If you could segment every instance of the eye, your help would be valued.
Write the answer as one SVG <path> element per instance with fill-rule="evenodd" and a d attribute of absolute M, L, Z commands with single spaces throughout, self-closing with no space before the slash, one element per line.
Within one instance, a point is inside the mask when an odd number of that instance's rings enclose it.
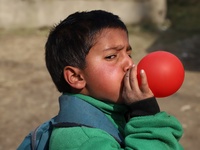
<path fill-rule="evenodd" d="M 131 59 L 132 57 L 131 52 L 127 52 L 127 54 Z"/>
<path fill-rule="evenodd" d="M 110 60 L 115 58 L 117 56 L 115 55 L 108 55 L 110 56 L 106 56 L 105 59 Z"/>

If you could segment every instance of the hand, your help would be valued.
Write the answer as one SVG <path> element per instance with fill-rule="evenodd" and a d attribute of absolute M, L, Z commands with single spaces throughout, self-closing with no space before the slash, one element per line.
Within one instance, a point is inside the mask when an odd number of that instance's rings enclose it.
<path fill-rule="evenodd" d="M 129 105 L 135 102 L 149 98 L 154 96 L 148 85 L 147 78 L 144 70 L 140 70 L 141 84 L 139 88 L 137 77 L 137 66 L 134 66 L 128 70 L 124 77 L 124 86 L 122 92 L 122 96 L 124 100 L 125 104 Z"/>

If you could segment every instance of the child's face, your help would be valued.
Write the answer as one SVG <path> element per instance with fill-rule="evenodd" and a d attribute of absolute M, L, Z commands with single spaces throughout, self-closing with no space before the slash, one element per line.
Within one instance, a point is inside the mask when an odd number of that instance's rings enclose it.
<path fill-rule="evenodd" d="M 133 62 L 131 56 L 131 49 L 128 38 L 127 34 L 124 30 L 111 28 L 107 28 L 109 29 L 104 29 L 96 39 L 96 43 L 94 45 L 90 50 L 88 55 L 86 57 L 86 67 L 83 71 L 84 76 L 86 81 L 86 86 L 83 94 L 85 94 L 104 101 L 108 101 L 116 103 L 123 103 L 121 96 L 122 92 L 121 92 L 123 85 L 123 80 L 124 76 L 128 69 L 132 68 Z"/>

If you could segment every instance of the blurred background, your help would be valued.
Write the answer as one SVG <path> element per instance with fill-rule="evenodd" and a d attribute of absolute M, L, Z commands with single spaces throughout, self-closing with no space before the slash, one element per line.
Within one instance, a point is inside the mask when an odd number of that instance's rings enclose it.
<path fill-rule="evenodd" d="M 182 124 L 184 129 L 184 133 L 183 137 L 180 141 L 186 150 L 199 150 L 200 144 L 200 85 L 200 18 L 200 1 L 196 0 L 41 0 L 0 0 L 0 100 L 0 117 L 1 121 L 0 130 L 0 150 L 11 150 L 16 149 L 26 135 L 33 129 L 43 122 L 56 115 L 58 111 L 58 96 L 60 95 L 54 86 L 46 69 L 44 59 L 44 47 L 50 28 L 65 18 L 70 14 L 76 11 L 81 11 L 99 9 L 110 11 L 120 16 L 129 29 L 130 43 L 133 48 L 133 58 L 136 63 L 147 54 L 153 51 L 162 50 L 168 51 L 176 55 L 182 62 L 185 68 L 185 80 L 179 91 L 171 96 L 158 99 L 161 109 L 177 117 Z"/>

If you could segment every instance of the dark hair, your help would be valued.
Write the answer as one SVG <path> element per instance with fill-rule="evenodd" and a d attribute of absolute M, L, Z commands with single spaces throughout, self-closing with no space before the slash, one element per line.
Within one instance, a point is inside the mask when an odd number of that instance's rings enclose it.
<path fill-rule="evenodd" d="M 56 26 L 51 30 L 45 46 L 45 53 L 46 65 L 51 77 L 57 88 L 59 92 L 70 92 L 70 87 L 65 80 L 63 75 L 63 71 L 65 66 L 71 66 L 79 68 L 84 70 L 85 64 L 85 58 L 95 41 L 96 35 L 106 28 L 119 28 L 124 30 L 128 33 L 127 29 L 124 23 L 120 19 L 119 17 L 109 12 L 104 11 L 100 10 L 92 10 L 94 11 L 82 12 L 77 12 L 68 16 L 65 20 L 62 21 Z"/>

